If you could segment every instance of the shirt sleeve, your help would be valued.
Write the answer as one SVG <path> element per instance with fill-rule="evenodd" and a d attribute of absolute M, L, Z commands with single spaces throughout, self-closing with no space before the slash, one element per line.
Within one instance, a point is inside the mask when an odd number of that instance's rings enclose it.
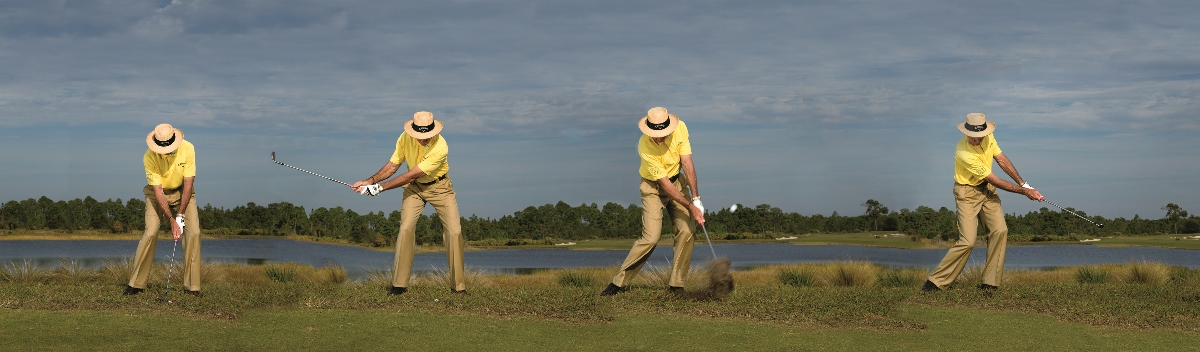
<path fill-rule="evenodd" d="M 679 155 L 692 155 L 692 149 L 690 143 L 690 138 L 689 133 L 685 124 L 681 120 L 680 125 L 675 132 L 677 134 L 676 138 L 679 138 Z"/>
<path fill-rule="evenodd" d="M 998 143 L 995 139 L 993 135 L 988 135 L 991 140 L 989 146 L 988 152 L 990 156 L 994 157 L 994 156 L 1002 153 L 1001 149 L 999 148 Z"/>
<path fill-rule="evenodd" d="M 395 150 L 390 160 L 392 164 L 400 165 L 404 162 L 405 158 L 403 152 L 403 140 L 405 136 L 402 134 L 397 140 Z"/>
<path fill-rule="evenodd" d="M 427 175 L 432 175 L 441 167 L 446 164 L 448 153 L 448 146 L 444 143 L 439 143 L 426 154 L 421 162 L 416 166 L 419 168 Z"/>
<path fill-rule="evenodd" d="M 187 159 L 182 163 L 183 165 L 182 176 L 186 178 L 189 177 L 196 177 L 196 172 L 195 155 L 194 144 L 190 149 L 185 157 Z"/>
<path fill-rule="evenodd" d="M 156 154 L 148 150 L 144 155 L 143 162 L 148 186 L 149 185 L 162 185 L 161 177 L 158 172 L 155 158 Z"/>

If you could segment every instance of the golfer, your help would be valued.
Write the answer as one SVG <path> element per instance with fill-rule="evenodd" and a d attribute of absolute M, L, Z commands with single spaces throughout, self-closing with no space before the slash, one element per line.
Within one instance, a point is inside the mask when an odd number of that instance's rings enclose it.
<path fill-rule="evenodd" d="M 649 258 L 660 238 L 664 206 L 669 209 L 676 233 L 674 237 L 672 267 L 668 291 L 676 293 L 683 292 L 684 282 L 690 265 L 694 234 L 698 224 L 704 225 L 703 207 L 697 187 L 697 180 L 687 126 L 676 116 L 669 113 L 664 107 L 654 107 L 637 123 L 643 134 L 639 141 L 638 150 L 641 160 L 639 171 L 641 176 L 640 191 L 642 202 L 642 235 L 634 244 L 630 252 L 609 285 L 601 292 L 601 296 L 609 296 L 625 290 L 634 277 Z"/>
<path fill-rule="evenodd" d="M 953 283 L 964 267 L 976 241 L 978 225 L 981 220 L 988 236 L 987 254 L 980 289 L 991 290 L 998 288 L 1002 276 L 1008 230 L 1005 221 L 997 189 L 1020 194 L 1036 201 L 1045 200 L 1041 194 L 1024 181 L 1013 164 L 1001 151 L 994 137 L 995 123 L 988 121 L 983 113 L 970 113 L 958 128 L 964 135 L 957 145 L 955 153 L 955 183 L 953 191 L 956 203 L 957 222 L 960 236 L 941 262 L 930 275 L 922 290 L 927 291 L 936 291 Z M 1016 183 L 1011 183 L 1002 179 L 992 172 L 993 159 Z"/>
<path fill-rule="evenodd" d="M 183 283 L 186 293 L 200 297 L 200 234 L 201 230 L 195 198 L 194 180 L 196 173 L 194 145 L 184 139 L 184 133 L 168 124 L 160 124 L 145 138 L 149 148 L 142 157 L 147 184 L 143 189 L 146 205 L 144 233 L 136 250 L 131 277 L 123 294 L 135 295 L 144 291 L 154 258 L 161 217 L 167 218 L 174 241 L 183 235 L 184 271 Z M 184 217 L 184 230 L 173 219 L 176 215 Z M 176 212 L 172 212 L 171 206 L 177 206 Z"/>
<path fill-rule="evenodd" d="M 447 160 L 448 148 L 446 140 L 439 134 L 443 127 L 443 122 L 434 119 L 431 112 L 422 111 L 414 114 L 414 118 L 403 125 L 404 133 L 397 139 L 395 151 L 389 162 L 371 177 L 357 182 L 349 186 L 359 193 L 374 196 L 383 191 L 400 187 L 404 188 L 401 210 L 400 228 L 396 245 L 393 283 L 388 295 L 400 295 L 407 291 L 415 250 L 416 221 L 424 209 L 426 203 L 432 204 L 442 222 L 449 266 L 448 272 L 453 282 L 452 292 L 465 294 L 464 245 L 460 223 L 460 216 L 453 184 L 447 173 L 449 168 Z M 406 161 L 409 169 L 396 178 L 388 180 Z"/>

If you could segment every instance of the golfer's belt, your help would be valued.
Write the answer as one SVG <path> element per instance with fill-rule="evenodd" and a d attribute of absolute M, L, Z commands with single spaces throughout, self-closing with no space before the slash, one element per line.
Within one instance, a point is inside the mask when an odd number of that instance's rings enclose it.
<path fill-rule="evenodd" d="M 421 183 L 423 182 L 417 182 L 421 185 L 424 186 L 428 186 L 443 180 L 447 178 L 447 174 L 445 174 L 432 181 L 428 182 Z"/>

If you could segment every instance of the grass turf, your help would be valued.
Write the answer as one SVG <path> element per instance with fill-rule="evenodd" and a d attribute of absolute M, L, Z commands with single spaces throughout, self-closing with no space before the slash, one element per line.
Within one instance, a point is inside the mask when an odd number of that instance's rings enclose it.
<path fill-rule="evenodd" d="M 712 319 L 624 312 L 609 322 L 576 323 L 523 317 L 506 318 L 465 313 L 447 313 L 408 309 L 347 310 L 291 309 L 254 310 L 237 320 L 214 319 L 153 310 L 111 311 L 55 311 L 0 309 L 0 340 L 5 341 L 5 349 L 28 350 L 439 350 L 483 349 L 498 351 L 551 350 L 976 350 L 998 351 L 1013 350 L 1185 350 L 1200 342 L 1200 333 L 1159 329 L 1132 330 L 1062 322 L 1040 314 L 907 305 L 897 313 L 927 326 L 919 331 L 891 331 L 818 327 L 801 327 L 770 323 L 748 323 L 734 319 Z"/>

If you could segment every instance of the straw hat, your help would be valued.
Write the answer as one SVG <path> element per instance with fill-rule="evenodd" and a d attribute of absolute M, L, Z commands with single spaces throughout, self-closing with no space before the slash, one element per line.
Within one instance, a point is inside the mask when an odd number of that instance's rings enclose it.
<path fill-rule="evenodd" d="M 414 114 L 414 118 L 404 125 L 404 131 L 410 136 L 417 139 L 425 139 L 430 138 L 438 134 L 442 130 L 443 126 L 442 121 L 434 120 L 432 112 L 421 111 Z"/>
<path fill-rule="evenodd" d="M 639 121 L 638 126 L 645 135 L 655 138 L 668 136 L 674 131 L 679 124 L 678 116 L 668 113 L 667 109 L 660 107 L 656 107 L 649 110 L 646 117 L 644 117 Z"/>
<path fill-rule="evenodd" d="M 965 135 L 969 137 L 983 137 L 992 133 L 995 128 L 995 122 L 987 121 L 984 113 L 971 113 L 967 115 L 965 123 L 958 125 L 958 129 Z"/>
<path fill-rule="evenodd" d="M 159 154 L 168 154 L 175 151 L 181 144 L 184 139 L 184 135 L 182 131 L 173 127 L 169 124 L 159 124 L 154 130 L 147 135 L 146 142 L 150 150 Z"/>

